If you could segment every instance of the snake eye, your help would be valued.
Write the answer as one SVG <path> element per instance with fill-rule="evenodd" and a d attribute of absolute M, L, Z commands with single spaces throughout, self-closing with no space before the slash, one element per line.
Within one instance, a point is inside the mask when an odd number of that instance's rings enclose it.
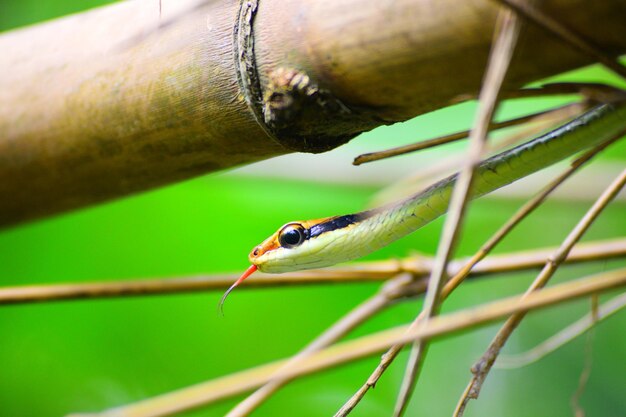
<path fill-rule="evenodd" d="M 285 248 L 292 248 L 297 246 L 304 242 L 305 238 L 305 233 L 304 229 L 301 225 L 297 224 L 291 224 L 286 226 L 280 231 L 278 240 L 281 246 Z"/>

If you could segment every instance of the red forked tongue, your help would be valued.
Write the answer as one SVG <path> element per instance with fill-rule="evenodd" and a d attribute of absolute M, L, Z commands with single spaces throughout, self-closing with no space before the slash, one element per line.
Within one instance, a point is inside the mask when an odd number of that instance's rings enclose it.
<path fill-rule="evenodd" d="M 224 294 L 221 299 L 218 306 L 219 311 L 223 316 L 223 305 L 227 297 L 233 289 L 243 282 L 247 278 L 258 269 L 256 265 L 251 265 L 234 284 L 233 283 Z"/>

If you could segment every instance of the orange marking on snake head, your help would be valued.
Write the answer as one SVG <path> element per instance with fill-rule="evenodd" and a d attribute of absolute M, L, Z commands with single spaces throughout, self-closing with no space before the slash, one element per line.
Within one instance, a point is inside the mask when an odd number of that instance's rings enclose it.
<path fill-rule="evenodd" d="M 279 232 L 275 233 L 252 250 L 249 255 L 249 260 L 254 263 L 254 260 L 265 254 L 267 252 L 280 248 L 280 244 L 278 240 L 278 233 Z"/>

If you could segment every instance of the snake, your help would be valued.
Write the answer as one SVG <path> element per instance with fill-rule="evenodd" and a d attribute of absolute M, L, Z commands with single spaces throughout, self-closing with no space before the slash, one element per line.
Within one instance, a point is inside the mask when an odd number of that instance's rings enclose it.
<path fill-rule="evenodd" d="M 220 302 L 220 308 L 230 292 L 254 272 L 258 270 L 265 273 L 280 273 L 326 267 L 363 257 L 413 232 L 446 213 L 454 186 L 458 178 L 458 173 L 441 180 L 408 198 L 376 208 L 351 214 L 301 221 L 292 221 L 284 225 L 250 252 L 249 260 L 252 264 L 243 274 L 225 293 Z M 611 140 L 624 133 L 626 125 L 626 100 L 612 103 L 596 105 L 583 114 L 552 130 L 526 142 L 484 160 L 475 169 L 470 198 L 478 198 L 584 150 Z"/>

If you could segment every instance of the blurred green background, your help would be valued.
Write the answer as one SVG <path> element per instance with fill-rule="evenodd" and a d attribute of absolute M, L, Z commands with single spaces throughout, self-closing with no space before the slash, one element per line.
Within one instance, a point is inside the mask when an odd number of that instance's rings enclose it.
<path fill-rule="evenodd" d="M 0 417 L 52 417 L 80 411 L 97 411 L 138 400 L 291 355 L 354 306 L 377 290 L 379 284 L 338 285 L 237 291 L 230 297 L 224 319 L 214 313 L 220 292 L 51 303 L 4 307 L 0 308 Z M 0 232 L 0 278 L 3 285 L 160 277 L 245 270 L 248 250 L 288 220 L 348 213 L 362 209 L 377 190 L 371 187 L 228 175 L 211 175 L 88 209 Z M 584 337 L 537 363 L 518 370 L 495 370 L 486 383 L 481 398 L 470 405 L 466 416 L 572 416 L 570 402 L 584 364 Z M 470 375 L 468 369 L 482 352 L 497 328 L 493 326 L 434 342 L 407 416 L 449 416 Z M 626 315 L 622 314 L 599 325 L 593 337 L 593 371 L 580 402 L 590 416 L 617 417 L 626 415 L 626 339 L 624 333 Z M 329 416 L 357 389 L 377 363 L 376 357 L 294 382 L 258 410 L 257 416 Z M 365 134 L 342 149 L 347 156 L 404 143 L 468 125 L 474 105 L 464 105 Z M 587 208 L 591 202 L 553 201 L 544 206 L 498 248 L 497 252 L 558 244 Z M 588 301 L 578 301 L 529 316 L 506 347 L 506 353 L 528 349 L 588 311 Z M 0 1 L 0 31 L 96 6 L 106 1 L 58 0 L 54 2 L 4 1 Z M 473 204 L 458 253 L 471 254 L 523 201 L 486 199 Z M 446 302 L 445 312 L 523 291 L 535 274 L 525 273 L 468 283 Z M 379 416 L 390 414 L 404 369 L 406 354 L 402 355 L 352 415 Z M 416 250 L 434 254 L 442 219 L 373 255 L 369 259 L 406 256 Z M 625 204 L 614 203 L 586 235 L 585 240 L 626 236 Z M 399 304 L 354 332 L 354 336 L 408 322 L 418 312 L 418 301 Z M 557 282 L 624 265 L 625 261 L 610 261 L 562 269 L 555 278 Z M 594 67 L 561 76 L 559 80 L 614 81 L 614 77 Z M 188 416 L 221 416 L 237 402 L 237 398 L 184 414 Z M 503 115 L 529 112 L 558 101 L 525 101 L 506 106 Z M 621 143 L 600 159 L 623 164 L 626 159 L 626 146 Z M 319 168 L 329 161 L 320 156 L 302 170 Z M 423 156 L 404 156 L 397 161 L 411 162 Z"/>

